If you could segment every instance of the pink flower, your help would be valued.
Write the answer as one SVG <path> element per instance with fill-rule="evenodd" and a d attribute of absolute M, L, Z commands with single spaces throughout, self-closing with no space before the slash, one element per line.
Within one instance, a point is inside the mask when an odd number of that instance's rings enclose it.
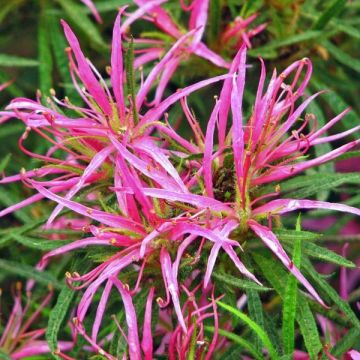
<path fill-rule="evenodd" d="M 330 136 L 321 137 L 326 131 L 343 117 L 349 110 L 344 111 L 326 124 L 322 129 L 312 129 L 308 135 L 302 133 L 306 124 L 311 120 L 311 116 L 306 116 L 304 121 L 297 130 L 292 130 L 291 135 L 286 135 L 295 125 L 308 104 L 320 94 L 312 95 L 297 107 L 296 103 L 304 92 L 311 75 L 311 61 L 304 59 L 293 63 L 278 76 L 275 70 L 264 95 L 265 70 L 263 62 L 261 75 L 253 112 L 245 124 L 242 115 L 242 100 L 245 83 L 245 68 L 246 50 L 244 46 L 234 60 L 230 72 L 232 78 L 226 79 L 220 96 L 212 112 L 205 135 L 196 134 L 196 138 L 204 153 L 203 161 L 193 166 L 197 169 L 195 176 L 188 178 L 186 183 L 189 189 L 199 189 L 205 196 L 198 200 L 198 195 L 189 196 L 187 202 L 199 208 L 205 209 L 205 202 L 212 198 L 222 202 L 226 208 L 221 209 L 221 215 L 217 215 L 214 208 L 207 224 L 213 234 L 218 232 L 223 236 L 241 241 L 242 237 L 249 232 L 256 234 L 320 303 L 324 304 L 315 290 L 294 265 L 271 229 L 272 218 L 300 209 L 318 209 L 325 208 L 360 215 L 360 210 L 343 204 L 335 204 L 319 201 L 300 199 L 291 199 L 280 197 L 281 193 L 280 181 L 311 167 L 316 166 L 333 159 L 359 144 L 360 140 L 350 142 L 320 157 L 305 161 L 303 157 L 310 147 L 329 141 L 338 140 L 359 129 L 359 126 L 346 132 Z M 240 271 L 246 276 L 256 281 L 253 275 L 249 273 L 238 258 L 231 244 L 223 244 L 220 239 L 215 241 L 208 259 L 207 269 L 205 273 L 204 287 L 208 284 L 219 250 L 223 249 L 228 254 Z M 261 186 L 268 183 L 274 183 L 275 192 L 268 194 L 260 194 Z M 230 110 L 232 114 L 232 126 L 228 135 L 225 134 L 227 115 Z M 181 197 L 175 194 L 165 195 L 161 197 L 170 201 L 181 201 Z M 214 134 L 217 123 L 218 127 L 218 150 L 214 151 Z M 232 169 L 223 167 L 226 159 L 229 165 L 229 158 L 234 164 Z M 306 70 L 303 80 L 299 81 L 302 69 Z M 293 79 L 288 85 L 284 82 L 292 75 Z M 193 129 L 195 119 L 190 119 Z M 278 198 L 266 202 L 269 197 Z M 198 181 L 201 175 L 204 183 Z"/>
<path fill-rule="evenodd" d="M 47 99 L 48 107 L 42 105 L 40 97 L 36 101 L 20 98 L 13 100 L 7 108 L 6 119 L 13 117 L 21 119 L 26 126 L 26 130 L 19 140 L 19 145 L 22 151 L 29 156 L 44 161 L 45 165 L 39 169 L 24 171 L 20 174 L 3 178 L 0 182 L 4 184 L 31 178 L 45 178 L 42 184 L 55 193 L 66 192 L 66 199 L 70 200 L 84 188 L 108 179 L 112 171 L 113 154 L 120 148 L 125 150 L 127 160 L 135 161 L 135 167 L 143 169 L 148 166 L 161 167 L 165 172 L 160 171 L 148 172 L 151 178 L 165 188 L 174 189 L 184 188 L 179 177 L 171 179 L 174 169 L 166 157 L 166 150 L 152 151 L 156 141 L 149 133 L 158 117 L 181 97 L 224 78 L 224 76 L 202 81 L 179 91 L 163 101 L 156 108 L 140 113 L 146 96 L 151 89 L 157 76 L 164 68 L 175 50 L 188 35 L 181 38 L 159 64 L 155 66 L 141 86 L 134 99 L 130 95 L 129 102 L 125 100 L 124 81 L 125 83 L 122 43 L 123 32 L 120 22 L 123 7 L 115 20 L 113 34 L 110 77 L 113 93 L 111 93 L 100 74 L 82 52 L 78 40 L 66 22 L 62 22 L 65 34 L 70 46 L 69 50 L 70 70 L 74 85 L 87 107 L 76 106 L 67 99 L 60 101 L 52 90 L 52 97 Z M 25 143 L 30 132 L 35 132 L 51 144 L 51 148 L 44 154 L 36 154 L 26 148 Z M 4 216 L 23 207 L 31 204 L 44 198 L 41 194 L 37 194 L 0 212 L 0 216 Z M 59 204 L 48 219 L 48 227 L 64 207 Z M 75 118 L 65 116 L 59 108 L 63 107 L 68 112 L 72 112 Z M 169 176 L 165 171 L 170 171 Z"/>
<path fill-rule="evenodd" d="M 213 51 L 204 42 L 204 35 L 207 23 L 209 8 L 209 0 L 194 0 L 188 8 L 182 1 L 180 1 L 183 11 L 189 13 L 189 22 L 186 30 L 193 35 L 182 42 L 176 51 L 175 55 L 168 61 L 167 65 L 162 74 L 152 104 L 157 104 L 160 102 L 167 85 L 183 60 L 187 60 L 191 55 L 195 55 L 207 61 L 220 68 L 229 68 L 230 63 L 223 58 L 220 54 Z M 184 31 L 176 22 L 172 17 L 170 12 L 166 11 L 160 4 L 168 2 L 166 0 L 155 2 L 157 1 L 133 0 L 139 6 L 138 13 L 148 15 L 143 18 L 149 20 L 167 36 L 170 40 L 138 38 L 135 42 L 147 46 L 137 51 L 139 55 L 135 62 L 142 65 L 154 59 L 157 59 L 165 50 L 168 42 L 172 43 L 183 38 Z M 250 39 L 265 28 L 267 24 L 263 24 L 249 31 L 248 26 L 256 19 L 257 13 L 246 19 L 236 18 L 234 22 L 228 25 L 224 32 L 219 36 L 219 40 L 216 45 L 220 50 L 227 46 L 235 47 L 236 52 L 243 43 L 251 47 Z"/>

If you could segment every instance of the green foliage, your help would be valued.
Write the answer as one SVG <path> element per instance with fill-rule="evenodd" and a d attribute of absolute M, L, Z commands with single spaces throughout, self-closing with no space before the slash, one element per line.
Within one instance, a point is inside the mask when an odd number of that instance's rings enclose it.
<path fill-rule="evenodd" d="M 282 333 L 282 337 L 284 345 L 284 353 L 289 355 L 293 354 L 294 350 L 295 338 L 295 326 L 294 326 L 296 314 L 297 296 L 297 290 L 298 286 L 297 279 L 291 274 L 289 274 L 285 291 L 283 310 Z M 299 269 L 301 269 L 301 239 L 297 238 L 295 241 L 292 260 L 295 266 Z M 299 216 L 296 231 L 301 231 L 300 224 L 300 218 Z"/>
<path fill-rule="evenodd" d="M 218 300 L 217 304 L 221 307 L 228 311 L 236 317 L 238 318 L 253 330 L 258 337 L 260 338 L 264 345 L 267 350 L 268 350 L 271 357 L 271 358 L 275 360 L 280 358 L 276 351 L 273 345 L 265 331 L 255 322 L 252 320 L 246 315 L 235 308 L 232 307 Z"/>
<path fill-rule="evenodd" d="M 48 326 L 46 332 L 46 339 L 51 350 L 54 358 L 56 359 L 60 358 L 53 353 L 58 349 L 58 339 L 59 333 L 61 326 L 65 319 L 69 311 L 70 306 L 74 297 L 75 293 L 74 291 L 66 286 L 63 286 L 61 291 L 58 297 L 55 305 L 52 309 L 49 318 Z"/>

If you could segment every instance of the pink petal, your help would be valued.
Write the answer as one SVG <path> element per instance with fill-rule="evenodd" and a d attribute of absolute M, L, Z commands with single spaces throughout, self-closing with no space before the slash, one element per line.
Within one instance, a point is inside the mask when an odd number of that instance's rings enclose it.
<path fill-rule="evenodd" d="M 136 100 L 136 106 L 139 110 L 143 103 L 146 96 L 149 92 L 152 85 L 161 72 L 167 68 L 170 61 L 177 57 L 176 53 L 180 47 L 184 44 L 186 40 L 196 32 L 194 31 L 188 33 L 183 36 L 178 40 L 176 42 L 160 61 L 154 66 L 144 82 L 141 87 L 137 95 Z"/>
<path fill-rule="evenodd" d="M 152 121 L 158 120 L 166 110 L 180 99 L 187 96 L 193 92 L 202 88 L 206 86 L 225 79 L 230 76 L 226 74 L 201 81 L 195 84 L 189 86 L 183 89 L 179 90 L 174 94 L 170 96 L 159 104 L 156 108 L 150 110 L 145 114 L 140 122 L 137 126 L 137 130 L 142 130 L 143 126 Z"/>
<path fill-rule="evenodd" d="M 109 280 L 106 284 L 100 300 L 99 304 L 97 308 L 96 314 L 93 325 L 92 330 L 91 338 L 96 342 L 98 333 L 99 331 L 102 320 L 106 307 L 107 302 L 109 298 L 113 284 L 111 280 Z"/>
<path fill-rule="evenodd" d="M 111 280 L 120 292 L 124 305 L 127 325 L 128 327 L 128 340 L 129 352 L 130 360 L 141 360 L 141 353 L 139 339 L 137 323 L 137 318 L 134 306 L 129 291 L 125 289 L 123 285 L 117 278 L 113 277 Z"/>
<path fill-rule="evenodd" d="M 76 59 L 78 67 L 78 71 L 81 79 L 89 92 L 102 109 L 108 116 L 112 116 L 112 109 L 106 94 L 104 90 L 94 75 L 84 55 L 81 50 L 78 40 L 67 23 L 62 19 L 61 23 L 64 29 L 65 35 L 72 49 Z"/>
<path fill-rule="evenodd" d="M 304 285 L 309 292 L 322 306 L 326 307 L 326 306 L 316 291 L 299 270 L 292 262 L 284 250 L 281 244 L 275 235 L 271 230 L 266 227 L 259 224 L 253 220 L 249 220 L 248 224 L 253 231 L 258 235 L 265 244 L 281 261 L 292 274 L 298 279 L 300 283 Z"/>
<path fill-rule="evenodd" d="M 175 311 L 177 315 L 179 323 L 185 333 L 187 333 L 187 330 L 181 308 L 178 294 L 177 289 L 176 281 L 173 277 L 171 262 L 171 259 L 169 254 L 165 247 L 162 247 L 160 255 L 160 261 L 163 274 L 164 280 L 166 280 L 166 284 L 171 296 Z"/>
<path fill-rule="evenodd" d="M 270 182 L 275 181 L 281 180 L 294 175 L 311 167 L 314 167 L 322 164 L 328 161 L 330 161 L 360 144 L 360 140 L 357 140 L 344 145 L 321 156 L 311 160 L 305 161 L 291 165 L 285 165 L 276 167 L 269 175 L 264 175 L 254 179 L 253 182 L 254 185 L 258 185 Z"/>
<path fill-rule="evenodd" d="M 174 22 L 169 14 L 159 6 L 154 6 L 150 9 L 146 8 L 146 12 L 153 17 L 155 23 L 161 30 L 175 38 L 179 38 L 182 35 L 176 23 Z M 137 5 L 142 8 L 147 4 L 148 0 L 133 0 Z"/>
<path fill-rule="evenodd" d="M 143 335 L 141 345 L 141 347 L 143 351 L 145 356 L 145 360 L 152 360 L 153 358 L 153 337 L 151 327 L 152 329 L 152 303 L 153 301 L 155 288 L 151 286 L 149 293 L 146 304 L 144 319 L 143 331 Z"/>
<path fill-rule="evenodd" d="M 360 210 L 354 207 L 343 204 L 331 203 L 322 201 L 310 200 L 284 199 L 276 199 L 268 203 L 253 210 L 253 215 L 265 214 L 269 213 L 276 214 L 282 214 L 300 209 L 318 209 L 335 210 L 354 214 L 360 216 Z"/>
<path fill-rule="evenodd" d="M 111 227 L 120 227 L 127 229 L 131 231 L 136 231 L 140 230 L 137 224 L 130 220 L 124 218 L 118 215 L 107 213 L 102 211 L 87 207 L 78 203 L 63 198 L 56 195 L 39 184 L 31 180 L 27 180 L 36 190 L 47 198 L 52 200 L 76 212 L 89 218 L 93 219 Z"/>
<path fill-rule="evenodd" d="M 205 145 L 203 163 L 203 171 L 206 191 L 208 196 L 213 198 L 214 196 L 212 178 L 213 178 L 212 169 L 212 155 L 214 148 L 214 137 L 215 125 L 218 117 L 221 101 L 216 101 L 215 106 L 211 114 L 207 127 L 205 139 Z"/>
<path fill-rule="evenodd" d="M 239 77 L 236 82 L 235 74 L 233 77 L 233 90 L 231 93 L 231 106 L 233 118 L 232 143 L 233 143 L 234 160 L 239 189 L 242 189 L 241 184 L 244 176 L 243 171 L 244 138 L 243 127 L 242 109 L 243 95 L 245 83 L 245 73 L 246 51 L 246 47 L 242 47 L 241 51 L 239 67 Z"/>
<path fill-rule="evenodd" d="M 108 146 L 97 153 L 95 155 L 91 160 L 87 167 L 85 169 L 79 180 L 71 190 L 66 194 L 65 199 L 70 200 L 74 195 L 80 191 L 82 187 L 84 187 L 85 183 L 92 174 L 101 166 L 102 166 L 107 157 L 111 154 L 114 150 L 112 146 Z M 56 217 L 62 210 L 64 206 L 59 204 L 53 211 L 49 218 L 47 222 L 47 227 L 49 227 Z"/>
<path fill-rule="evenodd" d="M 118 14 L 115 21 L 113 29 L 112 43 L 111 60 L 111 82 L 117 105 L 120 117 L 120 123 L 123 124 L 125 117 L 125 107 L 123 87 L 124 82 L 123 75 L 124 70 L 123 67 L 122 37 L 122 35 L 120 30 L 121 16 L 125 9 L 123 7 Z"/>
<path fill-rule="evenodd" d="M 94 17 L 98 23 L 102 23 L 102 19 L 94 4 L 91 0 L 81 0 L 90 10 L 92 13 Z"/>

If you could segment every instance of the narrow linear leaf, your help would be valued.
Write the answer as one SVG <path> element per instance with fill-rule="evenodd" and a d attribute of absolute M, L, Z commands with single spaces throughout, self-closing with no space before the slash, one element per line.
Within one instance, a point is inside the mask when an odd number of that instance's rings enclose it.
<path fill-rule="evenodd" d="M 39 77 L 40 89 L 43 94 L 48 94 L 50 89 L 52 86 L 52 77 L 53 61 L 51 52 L 49 32 L 49 19 L 46 15 L 44 2 L 42 2 L 42 7 L 39 19 L 38 30 L 38 49 L 39 71 Z"/>
<path fill-rule="evenodd" d="M 318 259 L 324 261 L 333 263 L 337 265 L 346 267 L 350 268 L 354 268 L 357 266 L 353 262 L 330 250 L 325 247 L 320 246 L 311 242 L 303 242 L 302 246 L 304 253 L 310 257 Z M 281 239 L 281 236 L 280 239 L 283 242 L 287 249 L 293 249 L 293 242 L 287 239 Z"/>
<path fill-rule="evenodd" d="M 331 352 L 335 357 L 340 358 L 347 351 L 352 348 L 359 339 L 360 337 L 360 330 L 357 328 L 352 328 L 351 330 L 350 328 L 346 335 L 344 335 L 342 339 L 337 342 L 335 346 L 331 349 Z"/>
<path fill-rule="evenodd" d="M 283 304 L 283 311 L 282 334 L 284 349 L 285 354 L 293 354 L 294 350 L 295 342 L 295 324 L 296 312 L 298 287 L 298 283 L 296 278 L 291 274 L 289 274 L 285 291 L 284 299 Z M 295 242 L 293 253 L 293 262 L 296 267 L 300 269 L 301 267 L 301 239 L 297 238 Z M 296 231 L 302 231 L 298 222 Z"/>
<path fill-rule="evenodd" d="M 332 18 L 338 15 L 345 6 L 347 0 L 333 0 L 330 4 L 321 14 L 315 22 L 313 26 L 313 29 L 318 30 L 322 30 Z"/>
<path fill-rule="evenodd" d="M 346 66 L 359 73 L 360 73 L 360 61 L 357 59 L 352 57 L 346 53 L 337 46 L 332 43 L 329 41 L 323 41 L 322 43 L 324 47 L 328 50 L 332 57 L 342 64 Z"/>
<path fill-rule="evenodd" d="M 248 51 L 248 54 L 252 56 L 261 56 L 265 53 L 275 50 L 281 47 L 287 46 L 306 41 L 315 39 L 323 35 L 322 33 L 323 32 L 310 30 L 301 34 L 297 34 L 292 36 L 290 36 L 284 39 L 275 40 L 271 41 L 270 45 L 267 45 L 253 49 Z M 266 55 L 265 58 L 267 57 Z"/>
<path fill-rule="evenodd" d="M 218 333 L 223 336 L 224 336 L 230 340 L 239 345 L 245 349 L 257 360 L 262 360 L 264 355 L 260 352 L 248 341 L 235 334 L 222 329 L 218 329 Z M 205 330 L 209 332 L 214 333 L 215 329 L 213 326 L 204 326 Z"/>
<path fill-rule="evenodd" d="M 11 158 L 11 153 L 10 153 L 5 156 L 4 157 L 0 162 L 0 172 L 3 172 L 7 166 Z"/>
<path fill-rule="evenodd" d="M 55 249 L 70 243 L 70 241 L 64 240 L 54 240 L 38 239 L 26 236 L 24 236 L 20 234 L 14 234 L 13 233 L 12 238 L 19 243 L 27 247 L 43 251 L 47 251 Z"/>
<path fill-rule="evenodd" d="M 277 360 L 275 359 L 280 359 L 268 336 L 264 330 L 256 323 L 248 317 L 248 316 L 241 312 L 237 309 L 230 306 L 220 301 L 217 301 L 217 304 L 224 309 L 228 311 L 234 315 L 242 321 L 253 330 L 262 341 L 264 345 L 267 349 L 272 359 Z"/>
<path fill-rule="evenodd" d="M 34 67 L 39 65 L 38 61 L 34 59 L 25 58 L 11 55 L 4 54 L 0 54 L 0 66 L 7 67 Z"/>
<path fill-rule="evenodd" d="M 306 272 L 325 294 L 331 299 L 348 318 L 354 326 L 360 329 L 360 322 L 356 315 L 352 310 L 349 304 L 343 300 L 335 290 L 318 274 L 310 262 L 306 261 L 304 264 L 304 268 Z"/>
<path fill-rule="evenodd" d="M 292 243 L 298 239 L 302 241 L 311 241 L 311 242 L 315 241 L 320 238 L 322 234 L 310 232 L 311 231 L 299 231 L 284 229 L 277 229 L 273 231 L 280 240 L 286 241 Z"/>
<path fill-rule="evenodd" d="M 0 232 L 0 247 L 4 245 L 9 241 L 12 240 L 14 235 L 21 235 L 27 233 L 45 223 L 47 219 L 42 219 L 38 221 L 32 221 L 22 226 L 17 228 L 5 229 L 1 229 Z"/>
<path fill-rule="evenodd" d="M 58 349 L 58 335 L 62 324 L 68 312 L 71 303 L 76 292 L 66 286 L 63 286 L 56 303 L 50 313 L 48 325 L 46 332 L 46 339 L 50 348 L 53 353 Z M 59 357 L 53 354 L 54 359 L 59 359 Z"/>
<path fill-rule="evenodd" d="M 32 279 L 42 284 L 47 285 L 51 284 L 56 288 L 61 288 L 62 284 L 51 274 L 47 272 L 43 271 L 39 271 L 35 269 L 31 266 L 23 264 L 10 260 L 0 259 L 0 268 L 5 272 L 16 275 L 28 279 Z"/>
<path fill-rule="evenodd" d="M 301 333 L 304 339 L 304 342 L 311 359 L 315 359 L 322 347 L 316 323 L 305 296 L 298 296 L 296 315 L 296 320 L 299 325 Z M 284 299 L 286 286 L 287 273 L 283 267 L 278 262 L 274 262 L 269 251 L 264 249 L 265 250 L 254 252 L 252 254 L 253 258 L 261 270 L 264 276 L 275 289 L 282 299 Z"/>
<path fill-rule="evenodd" d="M 246 291 L 247 297 L 247 306 L 250 318 L 256 322 L 260 327 L 265 329 L 265 326 L 263 310 L 261 300 L 259 294 L 259 293 L 254 290 L 248 290 Z M 260 339 L 257 337 L 255 340 L 255 346 L 258 351 L 261 351 L 262 345 Z"/>
<path fill-rule="evenodd" d="M 126 73 L 126 80 L 128 96 L 130 96 L 131 100 L 131 105 L 133 116 L 134 123 L 137 124 L 139 121 L 139 119 L 136 107 L 136 94 L 135 85 L 134 62 L 134 49 L 133 38 L 131 37 L 130 41 L 129 41 L 125 59 Z"/>
<path fill-rule="evenodd" d="M 221 282 L 232 286 L 238 288 L 245 290 L 264 291 L 270 291 L 273 289 L 262 286 L 256 284 L 256 283 L 246 280 L 238 278 L 226 273 L 213 272 L 212 275 L 215 279 Z"/>

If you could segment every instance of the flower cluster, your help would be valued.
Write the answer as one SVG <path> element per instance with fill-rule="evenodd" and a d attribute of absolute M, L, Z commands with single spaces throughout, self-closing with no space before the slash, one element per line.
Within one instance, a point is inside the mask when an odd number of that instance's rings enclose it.
<path fill-rule="evenodd" d="M 53 90 L 45 105 L 40 93 L 36 101 L 20 98 L 13 100 L 0 115 L 5 120 L 16 118 L 24 122 L 26 130 L 19 140 L 19 146 L 24 153 L 43 162 L 44 166 L 0 179 L 2 184 L 18 181 L 35 190 L 34 195 L 0 212 L 3 216 L 45 198 L 56 204 L 46 224 L 47 228 L 59 228 L 72 219 L 82 225 L 83 237 L 44 254 L 38 267 L 43 270 L 54 257 L 86 248 L 96 260 L 88 272 L 66 272 L 66 282 L 73 290 L 83 290 L 73 321 L 75 330 L 88 341 L 92 348 L 107 359 L 116 359 L 106 349 L 106 343 L 114 334 L 103 335 L 101 329 L 108 302 L 118 293 L 125 309 L 127 333 L 114 316 L 114 322 L 127 343 L 129 359 L 152 359 L 154 355 L 169 354 L 169 359 L 185 359 L 192 351 L 194 357 L 209 359 L 225 343 L 218 333 L 220 322 L 216 301 L 222 297 L 212 282 L 212 273 L 223 252 L 232 261 L 222 264 L 261 286 L 261 282 L 242 260 L 249 243 L 260 239 L 321 305 L 327 306 L 313 286 L 293 263 L 272 229 L 281 225 L 282 215 L 302 209 L 329 209 L 360 215 L 359 209 L 346 205 L 313 200 L 288 198 L 281 190 L 281 182 L 306 170 L 331 160 L 359 145 L 360 140 L 355 140 L 318 157 L 309 159 L 313 146 L 342 139 L 359 130 L 359 126 L 345 132 L 327 136 L 326 132 L 346 116 L 348 108 L 318 129 L 314 115 L 304 114 L 307 107 L 320 93 L 302 99 L 311 77 L 312 65 L 308 58 L 296 61 L 278 74 L 275 69 L 267 85 L 265 65 L 261 59 L 261 72 L 255 100 L 249 115 L 245 119 L 243 96 L 246 85 L 246 49 L 251 46 L 250 38 L 264 29 L 263 24 L 247 32 L 247 27 L 255 18 L 239 19 L 222 34 L 222 43 L 231 41 L 237 52 L 230 63 L 208 48 L 202 40 L 207 20 L 209 1 L 194 0 L 189 8 L 182 3 L 183 11 L 190 12 L 189 29 L 184 33 L 161 6 L 164 1 L 135 1 L 139 8 L 122 23 L 126 8 L 120 9 L 114 25 L 110 68 L 110 86 L 83 53 L 75 35 L 66 22 L 62 23 L 69 46 L 67 50 L 72 80 L 84 104 L 76 105 L 66 98 L 61 101 Z M 181 61 L 194 54 L 225 69 L 225 74 L 199 82 L 182 89 L 163 99 L 165 88 Z M 218 82 L 223 82 L 204 132 L 187 102 L 187 97 L 193 92 Z M 126 51 L 122 47 L 130 24 L 143 17 L 154 23 L 171 39 L 171 47 L 167 52 L 164 40 L 144 39 L 130 40 Z M 166 112 L 174 104 L 178 104 L 193 136 L 183 137 L 170 125 L 173 121 Z M 51 144 L 46 153 L 36 154 L 26 147 L 26 140 L 33 132 Z M 151 70 L 136 92 L 134 70 L 158 57 L 162 58 Z M 205 334 L 204 324 L 209 318 L 212 322 L 214 331 L 211 341 Z M 138 52 L 139 56 L 134 59 L 133 45 L 144 43 L 150 46 Z M 145 299 L 143 309 L 135 309 L 134 298 L 140 296 Z M 85 320 L 95 311 L 90 335 Z M 153 339 L 160 336 L 162 342 L 155 347 Z M 154 101 L 148 102 L 147 97 L 154 94 Z M 222 327 L 231 327 L 230 323 L 221 323 Z"/>

